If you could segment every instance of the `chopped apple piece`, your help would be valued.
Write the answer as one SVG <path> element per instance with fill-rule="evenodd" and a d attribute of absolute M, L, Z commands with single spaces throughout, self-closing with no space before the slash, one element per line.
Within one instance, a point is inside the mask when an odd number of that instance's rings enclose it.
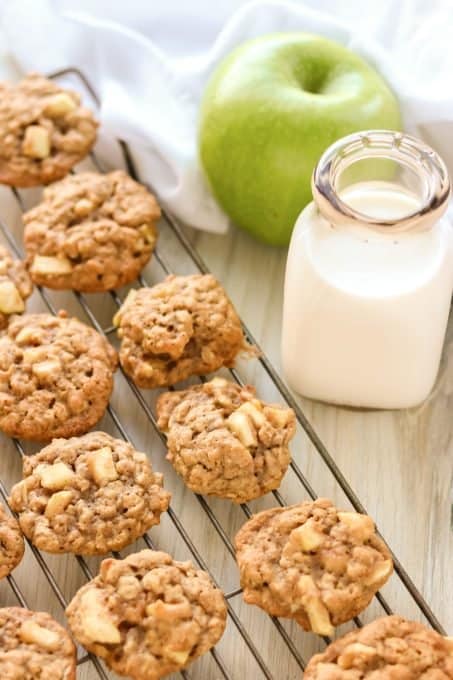
<path fill-rule="evenodd" d="M 49 519 L 59 514 L 63 513 L 72 500 L 73 495 L 71 491 L 66 491 L 62 490 L 55 493 L 51 496 L 47 504 L 45 512 L 45 516 Z"/>
<path fill-rule="evenodd" d="M 91 641 L 108 644 L 117 644 L 121 642 L 121 635 L 119 629 L 115 626 L 107 609 L 103 604 L 100 596 L 95 588 L 89 588 L 82 594 L 79 611 L 81 621 L 85 634 Z"/>
<path fill-rule="evenodd" d="M 155 243 L 156 239 L 156 235 L 154 230 L 148 225 L 141 225 L 138 230 L 139 232 L 144 238 L 148 244 L 152 245 Z"/>
<path fill-rule="evenodd" d="M 35 255 L 31 268 L 31 273 L 46 275 L 53 275 L 66 274 L 71 272 L 73 268 L 69 259 L 65 257 Z"/>
<path fill-rule="evenodd" d="M 311 576 L 307 575 L 301 575 L 298 584 L 298 589 L 301 594 L 303 603 L 309 619 L 312 631 L 320 635 L 331 636 L 334 632 L 334 628 L 330 620 L 330 616 L 328 611 L 321 599 L 318 589 Z"/>
<path fill-rule="evenodd" d="M 19 345 L 23 345 L 35 342 L 39 340 L 40 330 L 33 328 L 25 327 L 20 330 L 15 339 Z"/>
<path fill-rule="evenodd" d="M 154 369 L 152 365 L 148 363 L 144 363 L 141 367 L 140 371 L 143 377 L 147 377 L 148 378 L 152 377 L 153 373 L 154 373 Z M 120 331 L 118 333 L 120 336 Z"/>
<path fill-rule="evenodd" d="M 371 538 L 375 531 L 375 526 L 373 520 L 367 515 L 354 512 L 338 512 L 338 517 L 340 522 L 346 525 L 353 538 L 364 543 Z"/>
<path fill-rule="evenodd" d="M 45 347 L 41 346 L 35 347 L 29 347 L 24 350 L 23 357 L 23 362 L 30 365 L 37 364 L 46 360 L 48 356 L 48 351 Z"/>
<path fill-rule="evenodd" d="M 324 542 L 325 536 L 322 532 L 317 530 L 315 524 L 312 520 L 308 520 L 305 524 L 295 529 L 291 533 L 291 538 L 297 540 L 304 552 L 311 552 L 317 550 Z"/>
<path fill-rule="evenodd" d="M 64 488 L 74 480 L 75 474 L 69 466 L 62 462 L 58 462 L 52 465 L 42 464 L 36 468 L 35 472 L 40 478 L 42 486 L 47 489 L 56 491 Z"/>
<path fill-rule="evenodd" d="M 56 632 L 41 626 L 32 620 L 27 618 L 22 624 L 19 631 L 19 636 L 23 642 L 30 644 L 35 644 L 47 650 L 52 651 L 56 650 L 60 644 L 60 636 Z"/>
<path fill-rule="evenodd" d="M 377 563 L 374 568 L 370 575 L 364 580 L 364 585 L 371 586 L 384 581 L 389 577 L 392 572 L 393 568 L 393 564 L 391 560 L 385 560 Z"/>
<path fill-rule="evenodd" d="M 292 417 L 292 411 L 288 409 L 272 407 L 269 406 L 265 408 L 265 413 L 270 422 L 275 426 L 280 428 L 284 428 L 290 421 Z"/>
<path fill-rule="evenodd" d="M 92 202 L 86 198 L 82 198 L 75 203 L 74 208 L 77 215 L 87 215 L 93 210 L 94 206 Z"/>
<path fill-rule="evenodd" d="M 189 651 L 178 651 L 168 650 L 165 655 L 171 660 L 181 666 L 185 665 L 189 657 Z"/>
<path fill-rule="evenodd" d="M 41 160 L 47 158 L 50 154 L 50 138 L 48 130 L 44 127 L 39 125 L 30 125 L 25 130 L 24 139 L 22 145 L 22 150 L 23 154 L 29 157 Z"/>
<path fill-rule="evenodd" d="M 46 104 L 44 109 L 44 113 L 50 117 L 57 117 L 62 116 L 74 110 L 77 105 L 73 98 L 67 93 L 62 92 L 53 96 Z"/>
<path fill-rule="evenodd" d="M 230 415 L 226 421 L 227 426 L 238 438 L 245 447 L 257 446 L 257 439 L 256 434 L 250 423 L 248 416 L 244 413 L 237 410 Z"/>
<path fill-rule="evenodd" d="M 192 610 L 190 604 L 187 602 L 173 603 L 166 603 L 159 599 L 146 606 L 146 612 L 148 616 L 152 616 L 158 619 L 169 621 L 173 621 L 177 618 L 192 618 Z"/>
<path fill-rule="evenodd" d="M 228 381 L 222 377 L 216 376 L 210 382 L 210 384 L 215 386 L 218 387 L 223 387 L 228 384 Z"/>
<path fill-rule="evenodd" d="M 13 282 L 8 280 L 0 281 L 0 312 L 7 314 L 20 313 L 24 311 L 25 305 L 23 300 L 17 288 Z"/>
<path fill-rule="evenodd" d="M 40 379 L 49 378 L 57 374 L 61 369 L 61 365 L 58 359 L 51 359 L 46 361 L 45 361 L 32 365 L 32 371 L 35 376 Z"/>
<path fill-rule="evenodd" d="M 261 409 L 255 404 L 251 402 L 244 402 L 237 410 L 237 411 L 245 413 L 251 418 L 253 422 L 256 427 L 260 427 L 266 423 L 266 419 Z"/>
<path fill-rule="evenodd" d="M 370 662 L 376 658 L 377 652 L 375 648 L 356 642 L 347 646 L 338 658 L 338 665 L 343 669 L 351 669 L 358 660 L 364 660 Z"/>
<path fill-rule="evenodd" d="M 87 465 L 91 475 L 98 486 L 102 486 L 111 481 L 118 479 L 118 474 L 115 467 L 112 451 L 109 447 L 103 447 L 103 448 L 90 452 L 87 457 Z"/>

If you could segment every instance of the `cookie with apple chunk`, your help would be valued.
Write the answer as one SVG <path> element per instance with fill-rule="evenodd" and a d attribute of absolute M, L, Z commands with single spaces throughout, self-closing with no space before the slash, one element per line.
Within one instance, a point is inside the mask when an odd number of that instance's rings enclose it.
<path fill-rule="evenodd" d="M 76 648 L 67 631 L 51 617 L 48 613 L 32 611 L 18 607 L 0 608 L 0 676 L 2 680 L 76 680 Z"/>
<path fill-rule="evenodd" d="M 25 301 L 31 294 L 33 289 L 33 285 L 24 264 L 21 260 L 14 259 L 6 248 L 0 245 L 0 330 L 3 330 L 8 324 L 10 317 L 14 314 L 21 314 L 25 309 Z"/>
<path fill-rule="evenodd" d="M 80 96 L 72 91 L 63 89 L 45 77 L 32 73 L 18 83 L 0 82 L 0 183 L 18 187 L 29 187 L 52 182 L 65 176 L 71 168 L 88 154 L 95 142 L 98 124 L 90 110 L 80 106 Z"/>
<path fill-rule="evenodd" d="M 374 523 L 370 516 L 348 511 L 340 511 L 328 499 L 317 499 L 286 507 L 267 510 L 254 515 L 239 531 L 235 540 L 241 583 L 246 603 L 257 605 L 273 616 L 295 619 L 304 629 L 325 636 L 333 635 L 336 626 L 352 619 L 368 606 L 374 595 L 390 576 L 393 570 L 391 554 L 382 539 L 377 536 Z"/>
<path fill-rule="evenodd" d="M 222 286 L 211 274 L 201 275 L 177 276 L 172 275 L 153 287 L 130 291 L 123 304 L 112 321 L 118 329 L 118 335 L 122 340 L 119 355 L 123 369 L 139 387 L 152 388 L 172 385 L 191 376 L 213 372 L 223 366 L 233 366 L 239 352 L 255 353 L 253 348 L 246 342 L 238 315 Z"/>
<path fill-rule="evenodd" d="M 16 519 L 8 515 L 2 505 L 0 505 L 0 579 L 9 575 L 21 561 L 23 557 L 25 548 L 23 536 L 19 525 Z"/>
<path fill-rule="evenodd" d="M 336 640 L 321 653 L 314 656 L 307 665 L 303 680 L 408 680 L 453 680 L 453 639 L 445 638 L 434 630 L 428 628 L 421 623 L 407 620 L 400 616 L 393 615 L 380 618 L 367 625 Z"/>
<path fill-rule="evenodd" d="M 223 593 L 216 587 L 207 573 L 194 567 L 190 561 L 180 562 L 163 552 L 145 549 L 120 560 L 106 559 L 101 564 L 98 576 L 80 589 L 66 609 L 69 626 L 75 638 L 87 649 L 103 659 L 108 667 L 118 674 L 137 680 L 156 680 L 184 668 L 215 645 L 225 631 L 227 608 Z"/>
<path fill-rule="evenodd" d="M 0 337 L 0 429 L 9 436 L 33 440 L 44 441 L 60 436 L 68 437 L 85 433 L 100 420 L 106 410 L 113 387 L 113 374 L 117 365 L 117 354 L 102 335 L 75 318 L 68 318 L 66 312 L 61 311 L 57 317 L 47 314 L 28 314 L 14 317 Z"/>
<path fill-rule="evenodd" d="M 167 510 L 171 496 L 163 487 L 162 475 L 154 472 L 146 454 L 135 450 L 131 444 L 102 432 L 91 432 L 83 436 L 66 439 L 55 439 L 38 453 L 24 458 L 23 469 L 23 480 L 12 487 L 10 498 L 11 508 L 18 513 L 21 529 L 37 548 L 52 553 L 71 553 L 87 555 L 104 554 L 112 550 L 120 550 L 136 540 L 153 526 L 159 523 L 161 514 Z"/>
<path fill-rule="evenodd" d="M 44 189 L 42 202 L 24 214 L 24 240 L 30 274 L 35 283 L 55 289 L 71 289 L 87 292 L 101 292 L 120 287 L 135 280 L 150 258 L 157 239 L 156 223 L 160 216 L 160 209 L 154 196 L 144 187 L 120 170 L 105 174 L 85 172 L 72 175 Z"/>
<path fill-rule="evenodd" d="M 257 498 L 279 487 L 291 459 L 288 445 L 295 432 L 295 416 L 292 410 L 276 404 L 268 404 L 256 398 L 254 387 L 242 386 L 220 378 L 215 378 L 211 381 L 182 391 L 167 392 L 160 396 L 157 405 L 158 425 L 167 434 L 168 458 L 189 488 L 196 493 L 216 496 L 241 503 Z"/>

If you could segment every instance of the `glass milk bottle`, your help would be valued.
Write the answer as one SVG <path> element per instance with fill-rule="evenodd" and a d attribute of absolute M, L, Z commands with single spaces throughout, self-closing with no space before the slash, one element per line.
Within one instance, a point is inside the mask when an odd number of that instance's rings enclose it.
<path fill-rule="evenodd" d="M 448 172 L 441 158 L 423 142 L 402 133 L 376 130 L 357 133 L 341 139 L 325 152 L 314 171 L 312 185 L 314 201 L 305 208 L 296 222 L 289 250 L 285 283 L 282 344 L 283 369 L 289 385 L 300 394 L 314 399 L 351 406 L 388 409 L 412 407 L 423 401 L 430 393 L 438 372 L 453 288 L 453 227 L 444 215 L 450 194 Z"/>

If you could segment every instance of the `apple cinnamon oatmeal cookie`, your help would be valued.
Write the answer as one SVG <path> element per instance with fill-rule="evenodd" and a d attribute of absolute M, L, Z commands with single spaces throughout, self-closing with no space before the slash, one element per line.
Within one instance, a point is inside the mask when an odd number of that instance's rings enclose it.
<path fill-rule="evenodd" d="M 44 77 L 33 73 L 24 78 L 20 83 L 13 83 L 0 82 L 0 183 L 21 187 L 29 187 L 54 181 L 66 175 L 71 168 L 88 154 L 96 139 L 97 122 L 90 111 L 80 105 L 80 97 L 75 92 L 63 89 Z"/>
<path fill-rule="evenodd" d="M 31 276 L 34 283 L 56 289 L 71 289 L 87 292 L 101 292 L 122 286 L 135 279 L 151 257 L 157 237 L 156 223 L 160 216 L 160 209 L 154 196 L 122 171 L 118 170 L 104 175 L 97 173 L 87 172 L 69 176 L 45 189 L 42 202 L 22 216 L 25 226 L 24 239 Z"/>
<path fill-rule="evenodd" d="M 68 606 L 66 612 L 70 628 L 75 638 L 87 649 L 105 660 L 107 666 L 117 673 L 138 680 L 155 680 L 184 668 L 215 645 L 222 635 L 226 624 L 227 607 L 222 592 L 216 588 L 206 572 L 195 569 L 190 562 L 177 562 L 164 552 L 145 550 L 121 560 L 107 559 L 102 562 L 98 576 L 80 589 Z"/>
<path fill-rule="evenodd" d="M 233 366 L 237 355 L 242 351 L 254 352 L 246 342 L 239 319 L 232 304 L 222 287 L 212 275 L 208 275 L 169 276 L 162 282 L 152 287 L 131 291 L 114 318 L 114 323 L 118 328 L 118 334 L 122 341 L 120 352 L 120 361 L 125 371 L 138 386 L 148 388 L 172 385 L 191 376 L 212 372 L 223 366 Z"/>
<path fill-rule="evenodd" d="M 84 555 L 103 554 L 112 550 L 121 550 L 141 536 L 151 527 L 159 523 L 161 513 L 167 510 L 171 495 L 162 488 L 163 476 L 154 472 L 145 454 L 137 451 L 128 443 L 101 432 L 93 432 L 80 437 L 54 440 L 37 454 L 24 458 L 23 469 L 24 479 L 11 489 L 10 507 L 19 514 L 19 520 L 23 533 L 40 549 L 54 553 L 71 552 Z"/>
<path fill-rule="evenodd" d="M 18 523 L 14 518 L 8 515 L 2 505 L 0 505 L 0 579 L 5 577 L 10 574 L 21 561 L 24 554 L 24 539 Z"/>
<path fill-rule="evenodd" d="M 353 631 L 329 645 L 323 652 L 312 657 L 304 673 L 304 680 L 453 680 L 453 639 L 445 638 L 435 631 L 426 627 L 420 623 L 406 620 L 399 616 L 386 616 L 374 621 L 360 629 Z"/>
<path fill-rule="evenodd" d="M 34 440 L 48 440 L 54 437 L 83 434 L 99 421 L 105 411 L 113 386 L 113 374 L 117 364 L 116 352 L 101 335 L 75 318 L 68 318 L 64 311 L 55 317 L 49 314 L 32 314 L 14 318 L 0 337 L 0 429 L 10 436 Z"/>
<path fill-rule="evenodd" d="M 67 631 L 48 614 L 43 612 L 36 612 L 17 607 L 0 608 L 0 676 L 2 680 L 76 680 L 76 648 Z"/>
<path fill-rule="evenodd" d="M 25 301 L 32 293 L 33 285 L 25 267 L 22 261 L 13 258 L 7 249 L 0 245 L 0 330 L 4 329 L 8 324 L 9 319 L 12 314 L 21 314 L 25 309 Z"/>
<path fill-rule="evenodd" d="M 373 520 L 367 515 L 337 510 L 329 500 L 319 499 L 313 502 L 305 502 L 287 507 L 270 509 L 256 514 L 241 528 L 236 537 L 237 558 L 245 602 L 257 605 L 272 615 L 294 619 L 305 629 L 321 635 L 333 635 L 335 627 L 353 618 L 367 606 L 376 592 L 389 578 L 393 569 L 391 554 L 382 540 L 376 535 Z"/>
<path fill-rule="evenodd" d="M 212 381 L 181 391 L 168 392 L 160 396 L 157 405 L 158 425 L 167 434 L 168 458 L 190 489 L 197 493 L 219 496 L 240 503 L 260 497 L 279 486 L 290 462 L 288 444 L 295 432 L 295 417 L 292 410 L 281 406 L 266 403 L 256 398 L 254 387 L 243 386 L 215 377 Z"/>

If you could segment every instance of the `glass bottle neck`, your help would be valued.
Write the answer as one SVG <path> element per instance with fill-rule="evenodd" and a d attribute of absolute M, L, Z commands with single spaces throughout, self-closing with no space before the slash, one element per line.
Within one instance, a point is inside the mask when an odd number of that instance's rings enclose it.
<path fill-rule="evenodd" d="M 377 130 L 356 133 L 342 139 L 327 149 L 315 169 L 312 180 L 313 197 L 320 212 L 334 227 L 346 224 L 359 223 L 377 231 L 391 233 L 426 230 L 438 221 L 447 208 L 450 191 L 450 183 L 447 169 L 441 158 L 429 146 L 410 136 L 398 132 Z"/>

